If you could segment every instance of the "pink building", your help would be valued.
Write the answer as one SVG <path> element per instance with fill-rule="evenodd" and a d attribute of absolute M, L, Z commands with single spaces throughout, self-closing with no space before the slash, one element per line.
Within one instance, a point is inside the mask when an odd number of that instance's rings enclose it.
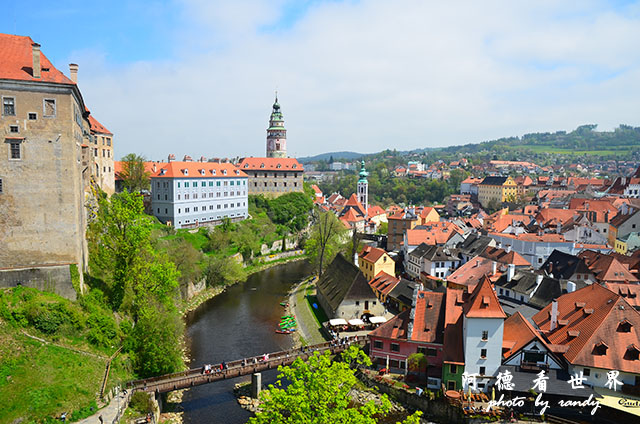
<path fill-rule="evenodd" d="M 389 357 L 389 368 L 405 370 L 407 358 L 413 353 L 423 353 L 428 361 L 428 375 L 440 377 L 443 358 L 444 309 L 444 293 L 415 290 L 414 295 L 414 305 L 411 310 L 406 310 L 393 318 L 369 334 L 370 342 L 370 356 L 373 362 L 385 367 Z"/>

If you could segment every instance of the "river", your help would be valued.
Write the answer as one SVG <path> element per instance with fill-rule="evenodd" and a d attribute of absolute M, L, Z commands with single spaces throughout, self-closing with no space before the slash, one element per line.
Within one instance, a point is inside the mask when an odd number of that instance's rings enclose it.
<path fill-rule="evenodd" d="M 247 281 L 230 287 L 224 292 L 201 305 L 187 317 L 187 339 L 192 360 L 190 366 L 197 367 L 207 363 L 216 363 L 260 355 L 264 353 L 286 349 L 292 347 L 292 337 L 273 333 L 284 309 L 278 304 L 283 301 L 291 287 L 311 273 L 311 266 L 305 261 L 298 261 L 276 266 L 251 275 Z M 184 408 L 184 422 L 190 424 L 213 423 L 238 424 L 246 422 L 252 414 L 239 407 L 233 394 L 233 386 L 242 379 L 233 379 L 192 388 L 185 393 L 182 404 Z M 276 371 L 263 372 L 263 384 L 275 382 Z"/>

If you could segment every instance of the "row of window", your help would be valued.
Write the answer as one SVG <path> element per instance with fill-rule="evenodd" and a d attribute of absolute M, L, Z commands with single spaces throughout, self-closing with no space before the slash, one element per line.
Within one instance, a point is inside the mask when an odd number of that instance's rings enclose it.
<path fill-rule="evenodd" d="M 3 107 L 2 111 L 4 116 L 16 116 L 16 102 L 15 97 L 4 97 L 3 95 L 2 99 Z M 56 117 L 56 99 L 46 98 L 43 101 L 43 117 Z M 28 112 L 27 116 L 29 120 L 37 120 L 37 112 Z"/>
<path fill-rule="evenodd" d="M 213 187 L 215 182 L 215 186 L 225 186 L 229 185 L 231 186 L 238 185 L 236 186 L 246 185 L 246 180 L 242 180 L 218 181 L 207 180 L 205 181 L 200 181 L 200 185 L 198 185 L 198 181 L 177 181 L 177 188 L 188 188 L 190 187 L 197 188 L 198 186 L 203 187 Z M 163 182 L 163 188 L 168 188 L 168 183 L 167 181 Z M 161 187 L 161 182 L 158 181 L 156 184 L 157 189 Z"/>
<path fill-rule="evenodd" d="M 277 178 L 279 174 L 281 177 L 282 178 L 287 178 L 287 174 L 288 175 L 285 171 L 284 173 L 280 173 L 274 172 L 273 175 L 274 178 Z M 260 174 L 261 175 L 265 178 L 267 178 L 269 174 L 266 172 L 262 173 L 254 172 L 254 178 L 258 178 Z M 294 178 L 296 178 L 298 177 L 298 173 L 294 172 L 295 173 L 292 173 Z"/>
<path fill-rule="evenodd" d="M 108 149 L 102 149 L 102 155 L 103 159 L 105 157 L 110 158 L 111 156 L 111 151 Z M 98 157 L 99 155 L 99 150 L 98 148 L 94 148 L 94 157 Z"/>
<path fill-rule="evenodd" d="M 417 347 L 417 353 L 421 353 L 429 357 L 433 357 L 437 356 L 437 349 L 429 347 Z M 374 348 L 381 350 L 385 349 L 384 348 L 384 342 L 380 340 L 374 340 Z M 400 344 L 391 342 L 390 345 L 390 351 L 395 352 L 400 352 Z"/>
<path fill-rule="evenodd" d="M 207 218 L 195 219 L 194 222 L 195 224 L 205 222 L 207 222 L 219 220 L 223 218 L 227 218 L 232 217 L 230 218 L 239 217 L 244 217 L 244 215 L 242 214 L 236 214 L 238 215 L 231 213 L 233 214 L 216 217 L 218 218 L 212 217 Z M 192 220 L 188 219 L 186 221 L 185 219 L 185 224 L 190 224 Z M 178 225 L 182 225 L 182 221 L 178 221 Z"/>
<path fill-rule="evenodd" d="M 278 182 L 273 182 L 270 186 L 268 182 L 264 182 L 264 187 L 279 187 L 278 184 Z M 287 182 L 283 182 L 281 187 L 287 187 Z M 258 182 L 254 182 L 254 187 L 257 188 L 258 186 Z M 293 182 L 293 187 L 297 187 L 297 182 Z"/>
<path fill-rule="evenodd" d="M 219 198 L 224 197 L 242 196 L 246 195 L 246 191 L 234 191 L 228 192 L 215 192 L 215 197 Z M 198 199 L 198 193 L 185 193 L 184 196 L 184 200 L 189 200 L 193 199 L 194 200 Z M 209 192 L 207 197 L 207 193 L 202 193 L 202 199 L 210 198 L 214 198 L 214 192 Z M 161 200 L 161 194 L 157 192 L 156 197 L 157 200 Z M 177 200 L 182 200 L 182 194 L 177 194 Z M 164 200 L 169 201 L 168 194 L 164 194 Z"/>

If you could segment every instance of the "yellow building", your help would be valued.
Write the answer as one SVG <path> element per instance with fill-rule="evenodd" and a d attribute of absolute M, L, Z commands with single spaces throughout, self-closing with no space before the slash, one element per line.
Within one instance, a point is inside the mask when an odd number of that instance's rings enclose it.
<path fill-rule="evenodd" d="M 385 250 L 378 248 L 369 246 L 365 246 L 359 254 L 359 258 L 358 263 L 360 270 L 368 281 L 370 281 L 381 271 L 383 271 L 390 275 L 395 276 L 395 263 Z"/>
<path fill-rule="evenodd" d="M 496 176 L 490 176 L 485 178 L 478 186 L 478 199 L 481 205 L 485 207 L 493 200 L 499 203 L 510 201 L 514 201 L 517 197 L 517 185 L 512 177 Z"/>

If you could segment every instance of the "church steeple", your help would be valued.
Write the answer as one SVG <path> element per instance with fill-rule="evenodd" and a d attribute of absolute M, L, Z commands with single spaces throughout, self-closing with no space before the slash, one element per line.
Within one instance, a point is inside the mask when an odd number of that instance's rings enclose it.
<path fill-rule="evenodd" d="M 357 185 L 357 189 L 358 201 L 361 203 L 365 210 L 365 213 L 368 209 L 368 182 L 367 177 L 369 174 L 365 168 L 365 163 L 363 159 L 361 162 L 361 169 L 359 173 L 359 179 Z"/>
<path fill-rule="evenodd" d="M 266 153 L 267 157 L 283 158 L 287 157 L 286 150 L 286 130 L 284 127 L 284 119 L 278 101 L 277 93 L 276 91 L 275 101 L 272 107 L 272 112 L 270 118 L 269 127 L 267 130 L 267 140 Z"/>

